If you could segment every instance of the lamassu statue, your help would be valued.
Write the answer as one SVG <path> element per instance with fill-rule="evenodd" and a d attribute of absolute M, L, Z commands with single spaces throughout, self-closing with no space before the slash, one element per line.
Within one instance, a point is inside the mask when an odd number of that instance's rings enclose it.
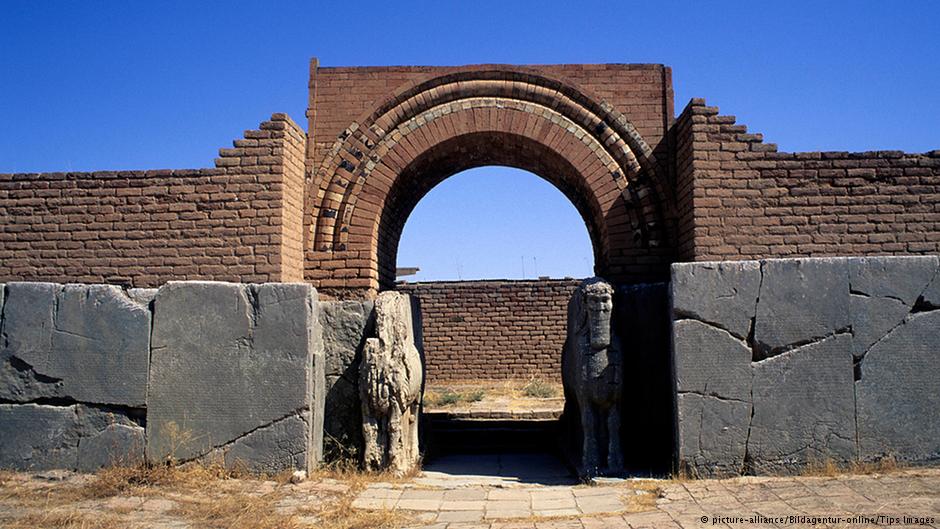
<path fill-rule="evenodd" d="M 381 292 L 375 303 L 375 328 L 377 337 L 366 339 L 359 374 L 359 388 L 362 405 L 364 447 L 363 462 L 365 468 L 371 470 L 390 470 L 400 474 L 408 473 L 419 461 L 418 434 L 418 418 L 423 378 L 423 368 L 421 356 L 414 339 L 412 306 L 409 296 L 393 291 Z"/>
<path fill-rule="evenodd" d="M 562 368 L 566 402 L 565 408 L 566 424 L 577 431 L 572 434 L 574 447 L 569 447 L 568 453 L 574 458 L 573 463 L 581 477 L 588 478 L 598 475 L 616 475 L 623 471 L 623 459 L 620 438 L 620 415 L 622 388 L 622 353 L 620 341 L 611 324 L 614 288 L 602 279 L 594 277 L 584 280 L 575 291 L 568 306 L 567 336 L 562 355 Z"/>

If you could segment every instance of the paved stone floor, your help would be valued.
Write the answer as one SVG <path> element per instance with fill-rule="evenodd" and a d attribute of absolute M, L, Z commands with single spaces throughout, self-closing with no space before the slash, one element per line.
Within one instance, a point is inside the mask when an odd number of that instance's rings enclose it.
<path fill-rule="evenodd" d="M 200 473 L 167 484 L 148 486 L 119 485 L 93 476 L 65 473 L 0 473 L 0 527 L 25 528 L 42 527 L 115 529 L 120 528 L 271 528 L 364 529 L 381 528 L 462 529 L 548 529 L 805 527 L 859 528 L 866 527 L 940 527 L 940 468 L 907 469 L 881 474 L 808 477 L 746 477 L 724 480 L 620 480 L 589 486 L 574 484 L 560 465 L 545 456 L 515 454 L 504 456 L 448 457 L 429 462 L 424 472 L 416 478 L 378 482 L 354 476 L 348 479 L 315 478 L 299 483 L 234 479 L 215 480 Z"/>
<path fill-rule="evenodd" d="M 514 454 L 505 456 L 451 456 L 430 463 L 422 474 L 409 483 L 373 483 L 363 490 L 352 504 L 358 509 L 394 509 L 412 512 L 416 520 L 414 527 L 437 529 L 670 528 L 741 527 L 940 527 L 940 468 L 899 471 L 883 475 L 845 475 L 826 477 L 744 477 L 726 480 L 609 480 L 595 486 L 575 485 L 562 466 L 548 456 Z"/>

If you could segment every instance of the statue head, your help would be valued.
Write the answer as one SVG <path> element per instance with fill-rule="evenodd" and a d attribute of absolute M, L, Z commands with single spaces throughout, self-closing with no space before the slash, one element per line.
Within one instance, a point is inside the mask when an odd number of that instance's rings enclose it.
<path fill-rule="evenodd" d="M 576 297 L 579 298 L 580 310 L 582 314 L 582 324 L 589 336 L 591 348 L 595 350 L 600 350 L 608 347 L 611 342 L 611 321 L 614 289 L 610 284 L 597 277 L 585 280 L 579 287 Z"/>

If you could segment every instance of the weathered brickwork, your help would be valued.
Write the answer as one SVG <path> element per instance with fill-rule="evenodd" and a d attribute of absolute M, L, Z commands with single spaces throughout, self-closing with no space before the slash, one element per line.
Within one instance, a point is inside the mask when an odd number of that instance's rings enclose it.
<path fill-rule="evenodd" d="M 250 130 L 229 149 L 221 149 L 214 169 L 27 174 L 2 174 L 0 182 L 0 281 L 104 282 L 140 286 L 158 286 L 173 279 L 204 279 L 259 282 L 302 280 L 301 222 L 302 218 L 304 132 L 283 114 L 276 114 L 256 130 Z"/>
<path fill-rule="evenodd" d="M 893 151 L 858 153 L 783 153 L 698 98 L 675 120 L 670 68 L 660 65 L 594 65 L 322 68 L 311 62 L 307 134 L 281 113 L 221 151 L 213 169 L 0 175 L 0 280 L 82 281 L 156 287 L 170 280 L 307 281 L 327 299 L 369 299 L 394 285 L 399 240 L 410 213 L 428 191 L 454 173 L 487 164 L 523 168 L 544 177 L 568 197 L 584 219 L 594 248 L 595 274 L 621 285 L 666 280 L 672 262 L 785 257 L 940 253 L 940 153 L 909 154 Z"/>
<path fill-rule="evenodd" d="M 661 65 L 424 67 L 416 68 L 318 68 L 313 64 L 309 117 L 312 140 L 308 146 L 308 171 L 310 178 L 307 278 L 325 293 L 368 296 L 393 284 L 398 242 L 403 226 L 415 205 L 432 187 L 454 173 L 480 165 L 504 165 L 522 168 L 543 176 L 568 196 L 585 220 L 594 245 L 596 273 L 622 282 L 664 277 L 673 258 L 670 165 L 659 161 L 654 147 L 660 144 L 671 122 L 672 96 L 669 70 Z"/>
<path fill-rule="evenodd" d="M 510 281 L 485 281 L 439 282 L 407 284 L 397 288 L 418 298 L 422 308 L 427 379 L 430 383 L 451 380 L 486 379 L 528 379 L 534 377 L 560 382 L 561 353 L 566 334 L 567 303 L 579 282 L 575 280 L 540 280 Z"/>
<path fill-rule="evenodd" d="M 718 108 L 706 106 L 704 100 L 694 99 L 676 122 L 677 147 L 680 260 L 708 261 L 781 257 L 929 254 L 940 253 L 940 150 L 925 154 L 911 154 L 898 151 L 781 153 L 774 144 L 764 144 L 760 134 L 751 134 L 731 116 L 719 115 Z"/>

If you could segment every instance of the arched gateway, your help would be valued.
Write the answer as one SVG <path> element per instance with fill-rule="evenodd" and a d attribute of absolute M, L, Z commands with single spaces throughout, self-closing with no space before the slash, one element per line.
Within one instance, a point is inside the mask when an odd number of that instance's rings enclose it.
<path fill-rule="evenodd" d="M 661 66 L 606 66 L 593 70 L 582 67 L 537 67 L 477 66 L 453 68 L 382 68 L 322 69 L 312 62 L 308 158 L 308 190 L 305 228 L 306 278 L 323 291 L 336 295 L 369 297 L 394 285 L 398 243 L 406 220 L 420 199 L 437 184 L 459 171 L 483 165 L 504 165 L 527 170 L 544 178 L 563 192 L 581 213 L 593 241 L 596 273 L 617 281 L 634 281 L 664 276 L 675 245 L 672 186 L 667 165 L 660 163 L 627 112 L 565 76 L 572 74 L 597 85 L 639 112 L 660 142 L 673 110 L 663 79 L 669 72 Z M 344 124 L 342 114 L 351 115 L 354 106 L 365 109 Z"/>

